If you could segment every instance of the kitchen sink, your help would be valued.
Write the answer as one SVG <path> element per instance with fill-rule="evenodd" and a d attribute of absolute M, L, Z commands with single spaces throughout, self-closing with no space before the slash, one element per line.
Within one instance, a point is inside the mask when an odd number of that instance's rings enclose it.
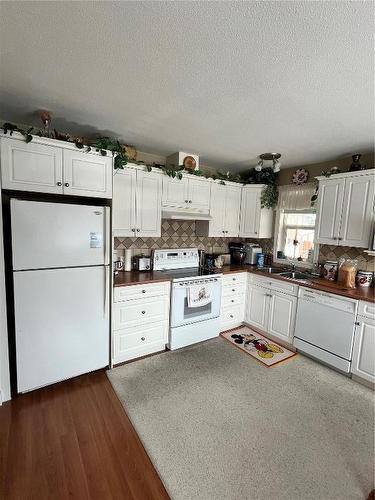
<path fill-rule="evenodd" d="M 279 274 L 283 271 L 282 268 L 278 267 L 268 267 L 264 266 L 266 267 L 257 268 L 257 272 L 258 271 L 275 274 Z"/>
<path fill-rule="evenodd" d="M 279 277 L 280 276 L 291 279 L 300 280 L 308 280 L 312 279 L 312 276 L 310 274 L 297 271 L 286 271 L 288 272 L 283 272 L 279 273 Z"/>

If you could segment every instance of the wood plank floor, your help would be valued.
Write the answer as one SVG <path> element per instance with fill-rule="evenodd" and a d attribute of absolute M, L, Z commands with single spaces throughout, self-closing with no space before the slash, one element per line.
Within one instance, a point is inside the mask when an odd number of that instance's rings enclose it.
<path fill-rule="evenodd" d="M 99 371 L 20 396 L 0 407 L 0 499 L 8 499 L 90 499 L 117 499 L 157 500 L 169 498 L 133 427 L 106 376 L 104 371 Z"/>

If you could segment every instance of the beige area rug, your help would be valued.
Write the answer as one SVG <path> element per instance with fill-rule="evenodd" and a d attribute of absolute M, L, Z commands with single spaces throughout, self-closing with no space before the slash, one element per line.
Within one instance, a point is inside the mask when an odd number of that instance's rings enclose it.
<path fill-rule="evenodd" d="M 373 487 L 374 475 L 374 394 L 371 390 L 300 354 L 290 362 L 282 363 L 275 369 L 266 369 L 259 363 L 254 362 L 219 336 L 212 340 L 175 351 L 163 353 L 124 365 L 107 372 L 113 386 L 170 496 L 174 500 L 364 500 Z"/>
<path fill-rule="evenodd" d="M 227 340 L 233 345 L 240 349 L 254 358 L 258 361 L 262 362 L 265 366 L 270 367 L 293 357 L 297 354 L 294 352 L 289 350 L 246 326 L 239 327 L 240 328 L 223 332 L 220 335 Z"/>

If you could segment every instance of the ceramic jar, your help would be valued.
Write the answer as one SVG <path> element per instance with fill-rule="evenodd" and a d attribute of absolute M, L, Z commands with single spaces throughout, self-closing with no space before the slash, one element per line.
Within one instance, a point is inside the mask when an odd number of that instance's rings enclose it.
<path fill-rule="evenodd" d="M 370 287 L 372 283 L 373 279 L 373 273 L 368 271 L 363 271 L 359 270 L 356 276 L 356 285 L 359 287 Z"/>
<path fill-rule="evenodd" d="M 336 261 L 328 261 L 324 264 L 323 273 L 323 277 L 328 280 L 333 281 L 335 281 L 337 277 L 338 267 L 338 262 Z"/>

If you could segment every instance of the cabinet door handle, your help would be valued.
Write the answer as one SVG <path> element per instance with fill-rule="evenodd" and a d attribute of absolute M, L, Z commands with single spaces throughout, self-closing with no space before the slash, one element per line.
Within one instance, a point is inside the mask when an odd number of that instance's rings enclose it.
<path fill-rule="evenodd" d="M 140 232 L 140 229 L 138 227 L 136 231 L 139 232 Z"/>
<path fill-rule="evenodd" d="M 69 183 L 65 183 L 64 185 L 65 187 L 69 187 Z"/>
<path fill-rule="evenodd" d="M 256 231 L 254 231 L 254 234 L 258 234 L 258 232 Z"/>
<path fill-rule="evenodd" d="M 189 201 L 190 200 L 185 200 L 185 203 L 188 203 Z"/>
<path fill-rule="evenodd" d="M 360 322 L 355 322 L 356 327 L 357 326 L 360 326 Z"/>
<path fill-rule="evenodd" d="M 143 314 L 145 314 L 147 312 L 144 310 L 140 312 Z"/>
<path fill-rule="evenodd" d="M 234 303 L 234 299 L 232 299 L 231 302 Z"/>
<path fill-rule="evenodd" d="M 55 184 L 58 186 L 62 186 L 62 181 L 61 183 L 60 181 Z"/>
<path fill-rule="evenodd" d="M 236 281 L 236 278 L 234 277 L 231 279 L 234 281 Z"/>
<path fill-rule="evenodd" d="M 230 315 L 230 318 L 233 318 L 233 315 Z"/>
<path fill-rule="evenodd" d="M 336 238 L 341 241 L 342 240 L 344 239 L 341 237 Z"/>
<path fill-rule="evenodd" d="M 144 341 L 145 341 L 145 337 L 141 337 L 141 340 Z"/>
<path fill-rule="evenodd" d="M 189 200 L 189 203 L 192 203 L 192 200 Z"/>
<path fill-rule="evenodd" d="M 143 288 L 142 293 L 146 293 L 146 290 L 144 289 Z"/>
<path fill-rule="evenodd" d="M 235 292 L 235 289 L 232 289 L 232 292 Z"/>

